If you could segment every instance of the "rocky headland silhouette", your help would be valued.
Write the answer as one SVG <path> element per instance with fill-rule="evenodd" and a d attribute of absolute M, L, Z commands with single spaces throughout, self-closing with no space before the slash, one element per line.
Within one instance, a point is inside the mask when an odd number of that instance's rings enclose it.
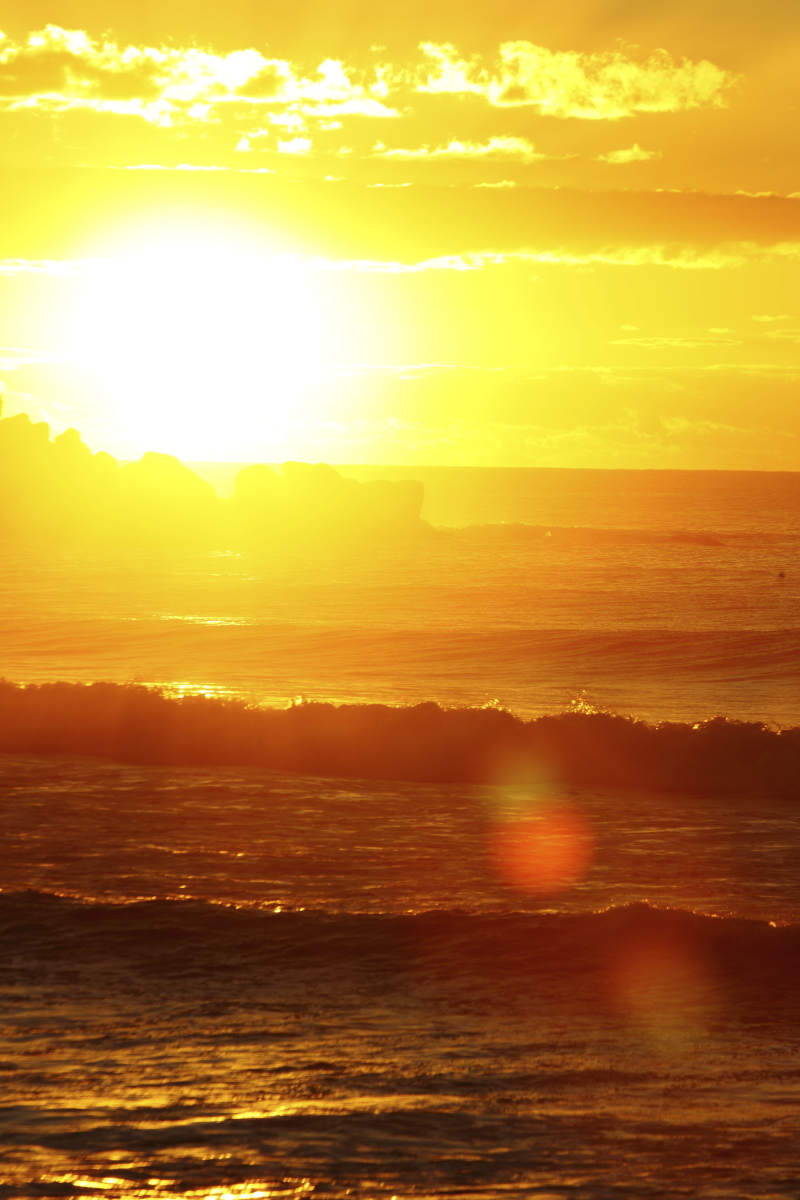
<path fill-rule="evenodd" d="M 92 453 L 74 427 L 52 438 L 45 422 L 33 423 L 25 413 L 0 420 L 0 537 L 29 541 L 62 542 L 76 541 L 141 545 L 193 545 L 258 543 L 276 539 L 391 539 L 421 536 L 432 528 L 420 516 L 424 495 L 423 483 L 411 480 L 361 482 L 345 478 L 326 463 L 285 462 L 280 475 L 265 464 L 249 465 L 239 473 L 231 499 L 219 497 L 212 486 L 172 455 L 147 451 L 139 461 L 121 464 L 106 452 Z"/>

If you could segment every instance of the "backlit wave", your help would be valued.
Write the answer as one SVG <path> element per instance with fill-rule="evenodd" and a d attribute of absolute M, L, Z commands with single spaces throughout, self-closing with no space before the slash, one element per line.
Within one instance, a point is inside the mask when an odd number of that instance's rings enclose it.
<path fill-rule="evenodd" d="M 253 765 L 322 775 L 437 782 L 524 783 L 547 778 L 567 784 L 729 794 L 767 793 L 800 798 L 800 727 L 777 730 L 760 723 L 716 718 L 695 723 L 671 722 L 656 724 L 603 712 L 577 710 L 525 721 L 498 707 L 445 708 L 433 702 L 401 707 L 373 704 L 296 703 L 287 709 L 258 708 L 236 700 L 184 695 L 176 699 L 141 685 L 55 683 L 21 686 L 0 682 L 0 752 L 96 755 L 125 762 L 186 765 L 213 764 Z"/>

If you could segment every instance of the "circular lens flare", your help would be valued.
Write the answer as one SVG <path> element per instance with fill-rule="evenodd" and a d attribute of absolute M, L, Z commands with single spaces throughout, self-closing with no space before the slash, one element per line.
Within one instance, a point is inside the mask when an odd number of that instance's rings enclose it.
<path fill-rule="evenodd" d="M 504 882 L 515 889 L 543 896 L 555 894 L 574 886 L 584 878 L 594 858 L 594 837 L 584 817 L 575 808 L 543 802 L 536 806 L 536 811 L 503 818 L 496 823 L 490 834 L 490 854 L 496 870 Z"/>
<path fill-rule="evenodd" d="M 611 964 L 612 997 L 617 1008 L 633 1023 L 659 1033 L 691 1032 L 714 1005 L 713 981 L 705 957 L 692 941 L 675 933 L 655 933 L 635 936 L 623 942 Z"/>

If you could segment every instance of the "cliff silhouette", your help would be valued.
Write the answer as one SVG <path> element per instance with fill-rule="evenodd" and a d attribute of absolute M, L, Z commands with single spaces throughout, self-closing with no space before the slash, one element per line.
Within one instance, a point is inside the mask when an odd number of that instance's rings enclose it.
<path fill-rule="evenodd" d="M 261 463 L 241 470 L 231 499 L 221 499 L 210 485 L 172 455 L 148 452 L 137 462 L 121 464 L 106 452 L 92 453 L 73 427 L 52 439 L 47 423 L 33 423 L 25 413 L 0 420 L 0 537 L 31 542 L 93 542 L 138 545 L 211 545 L 267 542 L 276 539 L 387 539 L 419 536 L 431 528 L 420 516 L 424 496 L 422 483 L 410 480 L 362 482 L 344 478 L 330 465 L 286 462 L 280 474 Z"/>

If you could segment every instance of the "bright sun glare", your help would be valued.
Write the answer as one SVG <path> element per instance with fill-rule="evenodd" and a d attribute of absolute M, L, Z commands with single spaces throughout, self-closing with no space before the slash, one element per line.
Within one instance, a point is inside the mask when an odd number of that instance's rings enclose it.
<path fill-rule="evenodd" d="M 172 452 L 187 458 L 236 458 L 248 442 L 280 441 L 281 428 L 296 411 L 299 393 L 332 355 L 332 322 L 310 272 L 295 256 L 270 254 L 254 240 L 190 226 L 149 229 L 114 245 L 91 276 L 70 321 L 73 354 L 93 375 L 117 412 L 129 444 Z"/>

